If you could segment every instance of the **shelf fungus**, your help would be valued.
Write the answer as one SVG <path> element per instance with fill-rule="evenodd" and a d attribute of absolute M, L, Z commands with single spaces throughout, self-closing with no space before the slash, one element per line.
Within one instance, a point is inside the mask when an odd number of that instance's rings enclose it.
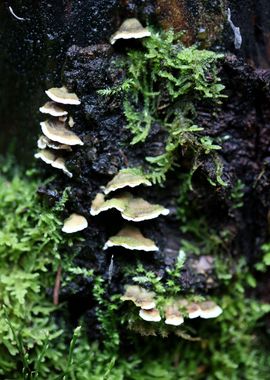
<path fill-rule="evenodd" d="M 34 155 L 35 158 L 40 159 L 47 164 L 49 164 L 54 168 L 60 169 L 61 170 L 67 175 L 70 177 L 72 177 L 73 176 L 71 172 L 67 169 L 65 165 L 65 161 L 62 157 L 58 157 L 55 153 L 47 149 L 45 149 L 38 152 Z"/>
<path fill-rule="evenodd" d="M 60 144 L 51 140 L 44 135 L 41 135 L 38 140 L 37 143 L 38 148 L 41 149 L 46 149 L 47 147 L 56 150 L 65 150 L 70 151 L 73 149 L 69 146 L 64 144 Z"/>
<path fill-rule="evenodd" d="M 144 237 L 138 228 L 131 226 L 126 226 L 118 232 L 115 236 L 110 237 L 108 241 L 105 244 L 103 249 L 105 250 L 111 247 L 118 246 L 131 250 L 154 251 L 158 251 L 158 248 L 154 242 L 150 239 Z"/>
<path fill-rule="evenodd" d="M 74 233 L 83 230 L 88 227 L 88 223 L 86 218 L 84 216 L 73 213 L 64 221 L 64 224 L 62 228 L 62 231 L 66 233 Z"/>
<path fill-rule="evenodd" d="M 215 303 L 211 301 L 206 301 L 199 304 L 200 310 L 200 317 L 204 319 L 216 318 L 217 317 L 223 312 L 222 308 Z"/>
<path fill-rule="evenodd" d="M 65 127 L 65 124 L 59 121 L 53 120 L 47 120 L 45 121 L 40 123 L 43 134 L 51 140 L 63 144 L 71 146 L 76 145 L 85 145 L 82 141 L 76 134 Z"/>
<path fill-rule="evenodd" d="M 105 198 L 104 194 L 100 193 L 98 193 L 92 203 L 90 213 L 91 215 L 95 216 L 102 212 L 107 211 L 111 209 L 115 209 L 121 212 L 123 212 L 124 211 L 128 200 L 128 196 L 125 194 L 119 196 L 115 198 L 109 200 L 105 200 Z"/>
<path fill-rule="evenodd" d="M 63 104 L 72 105 L 78 105 L 81 103 L 78 97 L 75 93 L 72 93 L 68 92 L 67 88 L 63 86 L 63 87 L 58 88 L 56 87 L 51 88 L 45 91 L 45 92 L 49 98 L 55 102 Z"/>
<path fill-rule="evenodd" d="M 114 208 L 121 212 L 122 217 L 126 220 L 130 221 L 137 222 L 148 220 L 156 218 L 161 215 L 168 215 L 169 210 L 157 204 L 152 204 L 148 202 L 141 198 L 137 198 L 133 197 L 131 193 L 124 193 L 112 199 L 106 200 L 103 194 L 99 193 L 94 200 L 90 211 L 91 215 L 97 215 L 102 212 Z"/>
<path fill-rule="evenodd" d="M 116 175 L 107 185 L 104 190 L 104 192 L 106 195 L 113 191 L 114 191 L 125 188 L 125 187 L 129 187 L 133 188 L 142 185 L 151 186 L 152 184 L 151 183 L 142 172 L 138 169 L 122 169 Z"/>
<path fill-rule="evenodd" d="M 150 292 L 143 288 L 139 286 L 135 285 L 128 285 L 123 296 L 121 298 L 122 301 L 131 301 L 137 306 L 145 310 L 148 310 L 153 309 L 156 307 L 156 303 L 154 299 L 155 295 L 155 293 L 154 292 Z"/>
<path fill-rule="evenodd" d="M 165 324 L 169 325 L 178 326 L 184 323 L 184 319 L 178 308 L 177 304 L 170 304 L 172 305 L 167 305 L 165 308 Z"/>
<path fill-rule="evenodd" d="M 140 309 L 139 314 L 140 317 L 144 320 L 148 322 L 160 322 L 161 320 L 161 318 L 160 313 L 158 309 L 144 310 L 146 309 Z"/>
<path fill-rule="evenodd" d="M 146 28 L 144 28 L 140 22 L 135 18 L 129 18 L 124 21 L 116 32 L 111 36 L 110 41 L 111 44 L 114 44 L 117 40 L 122 39 L 138 39 L 151 36 L 151 32 Z"/>
<path fill-rule="evenodd" d="M 186 305 L 186 310 L 188 314 L 188 318 L 190 319 L 194 319 L 200 317 L 201 313 L 201 309 L 199 305 L 193 302 L 192 303 L 188 303 L 187 307 Z"/>
<path fill-rule="evenodd" d="M 68 112 L 60 107 L 57 103 L 53 101 L 48 101 L 50 102 L 47 102 L 41 107 L 39 109 L 41 113 L 48 114 L 55 117 L 62 117 L 68 114 Z"/>

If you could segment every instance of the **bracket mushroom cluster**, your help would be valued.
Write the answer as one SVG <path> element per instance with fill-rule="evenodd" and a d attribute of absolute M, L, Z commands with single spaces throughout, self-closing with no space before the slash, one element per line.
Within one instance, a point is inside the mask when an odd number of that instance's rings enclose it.
<path fill-rule="evenodd" d="M 156 294 L 147 290 L 140 286 L 136 285 L 127 285 L 124 294 L 121 298 L 122 301 L 132 301 L 136 306 L 140 308 L 139 315 L 144 321 L 151 322 L 160 322 L 164 315 L 166 325 L 179 326 L 184 323 L 184 318 L 193 319 L 200 317 L 200 318 L 205 319 L 216 318 L 223 312 L 222 308 L 213 301 L 191 302 L 185 299 L 174 299 L 166 302 L 164 306 L 160 307 L 157 307 Z"/>
<path fill-rule="evenodd" d="M 98 193 L 92 203 L 90 212 L 93 217 L 103 212 L 113 209 L 117 210 L 121 215 L 123 219 L 129 222 L 114 236 L 110 237 L 104 246 L 104 250 L 115 246 L 122 247 L 129 250 L 155 251 L 159 250 L 154 241 L 143 236 L 139 228 L 130 223 L 135 223 L 156 218 L 161 215 L 168 215 L 169 210 L 158 204 L 152 204 L 141 198 L 134 197 L 130 192 L 121 192 L 122 189 L 129 187 L 132 188 L 142 185 L 151 186 L 151 183 L 139 169 L 121 169 L 118 173 L 107 185 L 103 190 L 103 193 Z M 106 199 L 109 194 L 118 190 L 121 190 L 118 194 L 113 197 Z"/>
<path fill-rule="evenodd" d="M 61 151 L 67 152 L 72 150 L 71 146 L 79 145 L 83 145 L 82 140 L 69 128 L 72 128 L 74 124 L 73 118 L 68 116 L 68 112 L 65 108 L 66 105 L 72 106 L 73 105 L 79 105 L 80 101 L 78 97 L 75 93 L 69 93 L 65 86 L 58 88 L 51 88 L 45 91 L 50 100 L 41 107 L 39 109 L 41 113 L 45 114 L 50 118 L 40 123 L 41 129 L 43 134 L 38 139 L 37 144 L 39 151 L 35 154 L 35 158 L 40 159 L 47 164 L 51 165 L 54 168 L 62 170 L 67 176 L 72 177 L 73 175 L 66 167 L 64 157 L 58 152 Z"/>
<path fill-rule="evenodd" d="M 67 176 L 72 177 L 73 175 L 67 168 L 65 164 L 65 160 L 63 156 L 59 155 L 59 151 L 66 152 L 72 151 L 72 146 L 79 145 L 83 145 L 82 139 L 69 129 L 75 124 L 71 116 L 68 117 L 68 111 L 64 108 L 67 106 L 79 105 L 81 103 L 78 97 L 75 93 L 68 92 L 67 88 L 63 86 L 59 88 L 51 88 L 45 91 L 50 100 L 41 107 L 39 109 L 42 114 L 46 114 L 48 119 L 40 123 L 41 129 L 43 134 L 38 139 L 37 144 L 39 151 L 35 154 L 35 158 L 40 159 L 54 168 L 62 170 Z M 74 233 L 82 230 L 88 227 L 88 220 L 83 216 L 73 213 L 64 222 L 62 231 L 66 233 Z"/>

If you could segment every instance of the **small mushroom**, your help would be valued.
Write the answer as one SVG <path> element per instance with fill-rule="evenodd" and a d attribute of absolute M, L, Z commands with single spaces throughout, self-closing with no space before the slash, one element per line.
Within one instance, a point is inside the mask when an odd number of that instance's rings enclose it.
<path fill-rule="evenodd" d="M 59 121 L 46 120 L 46 121 L 40 123 L 43 134 L 51 140 L 54 141 L 67 145 L 83 145 L 83 143 L 81 139 L 73 132 L 65 128 L 65 124 Z"/>
<path fill-rule="evenodd" d="M 201 313 L 201 309 L 199 305 L 193 302 L 187 305 L 186 308 L 188 314 L 188 318 L 190 319 L 194 319 L 195 318 L 200 317 Z"/>
<path fill-rule="evenodd" d="M 68 112 L 60 107 L 58 104 L 53 101 L 48 101 L 50 102 L 46 102 L 43 106 L 39 108 L 40 112 L 43 113 L 48 114 L 55 117 L 62 117 L 68 114 Z"/>
<path fill-rule="evenodd" d="M 140 308 L 139 315 L 143 320 L 150 322 L 159 322 L 161 321 L 161 317 L 159 312 L 160 311 L 154 308 L 154 309 L 149 310 L 141 309 Z"/>
<path fill-rule="evenodd" d="M 206 301 L 201 303 L 200 302 L 199 306 L 201 310 L 200 315 L 200 317 L 204 319 L 215 318 L 219 316 L 223 311 L 222 308 L 215 303 L 211 301 Z"/>
<path fill-rule="evenodd" d="M 44 135 L 41 135 L 38 140 L 37 143 L 38 148 L 40 149 L 44 149 L 47 147 L 56 150 L 66 150 L 70 151 L 73 149 L 69 146 L 64 144 L 60 144 L 51 140 Z"/>
<path fill-rule="evenodd" d="M 184 319 L 178 308 L 176 304 L 172 304 L 165 307 L 165 324 L 169 325 L 178 326 L 184 323 Z"/>
<path fill-rule="evenodd" d="M 47 164 L 52 164 L 56 158 L 55 154 L 49 150 L 44 150 L 40 151 L 34 155 L 35 158 L 40 159 Z"/>
<path fill-rule="evenodd" d="M 65 160 L 61 157 L 57 157 L 59 158 L 55 158 L 57 159 L 51 163 L 52 168 L 53 167 L 61 170 L 71 178 L 72 176 L 73 178 L 73 174 L 67 169 L 65 165 Z"/>
<path fill-rule="evenodd" d="M 70 116 L 68 122 L 69 127 L 72 128 L 73 128 L 75 123 L 73 118 Z"/>
<path fill-rule="evenodd" d="M 103 249 L 105 250 L 110 247 L 119 246 L 131 250 L 155 251 L 158 251 L 158 248 L 152 240 L 144 237 L 138 228 L 128 225 L 119 231 L 116 235 L 111 237 L 105 244 Z"/>
<path fill-rule="evenodd" d="M 110 39 L 110 43 L 113 44 L 118 40 L 121 39 L 131 39 L 133 38 L 138 39 L 151 36 L 151 32 L 146 28 L 144 28 L 140 22 L 135 18 L 129 18 L 124 21 L 121 25 L 117 32 L 112 35 Z"/>
<path fill-rule="evenodd" d="M 123 194 L 118 197 L 108 200 L 105 201 L 105 197 L 103 193 L 98 193 L 92 203 L 90 213 L 91 215 L 95 216 L 104 211 L 106 211 L 113 208 L 116 209 L 121 212 L 125 209 L 128 198 L 126 194 Z"/>
<path fill-rule="evenodd" d="M 67 88 L 63 86 L 64 87 L 56 88 L 58 87 L 51 88 L 45 91 L 45 92 L 49 98 L 58 103 L 72 105 L 78 105 L 81 103 L 78 97 L 75 93 L 72 93 L 68 92 Z"/>
<path fill-rule="evenodd" d="M 88 227 L 88 223 L 86 218 L 84 216 L 73 213 L 64 221 L 64 224 L 62 228 L 62 231 L 66 233 L 74 233 L 82 230 Z"/>
<path fill-rule="evenodd" d="M 156 304 L 154 300 L 155 294 L 154 292 L 150 292 L 143 288 L 139 286 L 135 285 L 130 285 L 126 287 L 126 289 L 125 293 L 121 298 L 121 300 L 125 301 L 129 300 L 133 302 L 136 306 L 143 308 L 141 309 L 147 310 L 155 308 Z"/>
<path fill-rule="evenodd" d="M 151 183 L 141 171 L 142 170 L 136 169 L 122 169 L 116 175 L 107 185 L 104 190 L 104 192 L 106 195 L 113 191 L 127 187 L 129 187 L 133 188 L 143 184 L 144 185 L 149 186 L 153 185 Z"/>

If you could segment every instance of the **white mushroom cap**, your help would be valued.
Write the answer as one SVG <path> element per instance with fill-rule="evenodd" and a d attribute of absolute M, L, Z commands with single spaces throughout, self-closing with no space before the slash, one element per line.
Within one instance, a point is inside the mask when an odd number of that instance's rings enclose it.
<path fill-rule="evenodd" d="M 149 310 L 141 309 L 139 312 L 139 316 L 144 320 L 150 322 L 159 322 L 161 321 L 161 317 L 159 311 L 157 309 L 153 309 Z"/>
<path fill-rule="evenodd" d="M 50 102 L 47 102 L 41 107 L 39 109 L 41 113 L 49 114 L 52 116 L 56 117 L 60 117 L 64 116 L 68 114 L 68 112 L 60 107 L 58 104 L 53 101 L 48 101 Z"/>
<path fill-rule="evenodd" d="M 165 324 L 169 325 L 178 326 L 184 323 L 184 319 L 178 308 L 177 304 L 172 304 L 165 307 L 165 315 L 166 319 L 165 320 Z"/>
<path fill-rule="evenodd" d="M 128 200 L 128 196 L 125 194 L 121 194 L 119 197 L 108 200 L 105 201 L 105 197 L 103 193 L 98 193 L 94 199 L 91 206 L 90 214 L 94 216 L 98 215 L 100 213 L 114 208 L 115 209 L 121 212 L 125 210 L 126 204 Z"/>
<path fill-rule="evenodd" d="M 188 317 L 189 319 L 193 319 L 199 317 L 200 317 L 201 313 L 201 309 L 199 305 L 195 303 L 191 303 L 187 305 L 186 310 L 187 308 Z"/>
<path fill-rule="evenodd" d="M 88 227 L 88 223 L 86 218 L 83 216 L 73 213 L 64 221 L 64 224 L 62 228 L 62 231 L 66 233 L 74 233 L 82 230 Z"/>
<path fill-rule="evenodd" d="M 158 251 L 158 248 L 152 240 L 144 237 L 138 228 L 131 226 L 126 226 L 116 235 L 111 237 L 105 244 L 103 249 L 105 250 L 110 247 L 119 246 L 131 250 L 155 251 Z"/>
<path fill-rule="evenodd" d="M 38 148 L 40 149 L 44 149 L 47 147 L 56 150 L 66 150 L 70 151 L 73 149 L 69 146 L 64 144 L 60 144 L 51 140 L 47 137 L 45 135 L 41 135 L 38 140 L 37 143 Z"/>
<path fill-rule="evenodd" d="M 112 35 L 110 39 L 110 43 L 113 44 L 118 40 L 121 39 L 131 39 L 133 38 L 138 39 L 151 36 L 151 32 L 147 29 L 143 27 L 139 21 L 135 18 L 129 18 L 124 21 L 121 25 L 117 32 Z"/>
<path fill-rule="evenodd" d="M 141 170 L 133 168 L 128 168 L 130 169 L 123 169 L 118 172 L 115 176 L 106 186 L 104 190 L 104 192 L 106 195 L 113 191 L 127 187 L 129 187 L 133 188 L 138 186 L 141 185 L 151 186 L 152 184 L 151 183 L 141 171 Z"/>
<path fill-rule="evenodd" d="M 45 91 L 45 92 L 49 98 L 58 103 L 65 104 L 74 105 L 78 105 L 81 103 L 78 97 L 75 93 L 69 93 L 66 87 L 62 86 L 64 87 L 56 88 L 58 87 L 51 88 Z"/>
<path fill-rule="evenodd" d="M 52 164 L 56 158 L 55 154 L 52 152 L 48 150 L 43 150 L 41 151 L 40 151 L 34 155 L 35 158 L 40 159 L 47 164 Z"/>
<path fill-rule="evenodd" d="M 53 167 L 61 170 L 71 178 L 72 176 L 73 178 L 73 174 L 67 169 L 65 165 L 65 160 L 61 157 L 57 157 L 59 158 L 55 158 L 57 159 L 51 163 L 52 168 Z"/>
<path fill-rule="evenodd" d="M 206 301 L 199 304 L 201 310 L 200 315 L 200 317 L 204 319 L 214 318 L 218 317 L 223 311 L 222 308 L 215 303 L 211 301 Z"/>
<path fill-rule="evenodd" d="M 54 141 L 58 142 L 62 144 L 71 145 L 83 145 L 83 143 L 81 139 L 73 132 L 68 129 L 66 129 L 64 123 L 57 121 L 46 120 L 46 121 L 40 123 L 43 134 L 51 140 Z"/>

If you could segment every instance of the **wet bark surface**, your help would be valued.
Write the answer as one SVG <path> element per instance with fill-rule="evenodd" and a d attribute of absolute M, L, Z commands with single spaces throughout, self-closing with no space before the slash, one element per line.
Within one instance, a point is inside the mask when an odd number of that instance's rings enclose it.
<path fill-rule="evenodd" d="M 167 28 L 173 25 L 177 30 L 187 29 L 187 43 L 200 39 L 203 46 L 212 46 L 216 49 L 234 51 L 233 34 L 229 26 L 225 23 L 227 6 L 231 7 L 234 24 L 241 27 L 243 46 L 237 56 L 228 54 L 221 68 L 221 73 L 228 97 L 215 115 L 207 106 L 200 105 L 197 122 L 204 127 L 207 134 L 219 140 L 223 148 L 220 154 L 224 168 L 223 178 L 228 181 L 228 187 L 213 188 L 206 180 L 207 176 L 214 177 L 215 167 L 206 157 L 194 177 L 194 198 L 189 200 L 199 205 L 199 211 L 205 215 L 210 227 L 220 230 L 224 228 L 232 232 L 227 249 L 231 257 L 247 256 L 250 266 L 259 258 L 261 244 L 267 240 L 268 223 L 270 166 L 269 108 L 270 96 L 269 54 L 270 6 L 267 1 L 254 2 L 188 1 L 147 1 L 91 0 L 83 2 L 71 1 L 23 1 L 4 2 L 0 9 L 0 18 L 4 24 L 1 34 L 1 49 L 4 57 L 0 62 L 2 91 L 7 96 L 1 97 L 1 151 L 14 136 L 20 141 L 18 158 L 32 157 L 32 150 L 39 133 L 39 120 L 38 107 L 45 101 L 44 89 L 63 84 L 77 93 L 82 102 L 79 107 L 70 109 L 75 121 L 74 131 L 84 140 L 84 146 L 73 150 L 66 158 L 68 169 L 75 175 L 71 180 L 60 174 L 55 182 L 49 187 L 38 190 L 52 204 L 59 199 L 61 191 L 66 187 L 71 187 L 71 196 L 62 217 L 68 216 L 72 212 L 77 212 L 89 218 L 89 210 L 95 194 L 122 168 L 145 165 L 144 156 L 161 154 L 166 134 L 160 125 L 154 125 L 146 142 L 132 148 L 129 144 L 131 136 L 125 125 L 121 96 L 105 97 L 98 94 L 97 90 L 113 85 L 123 78 L 124 71 L 114 64 L 115 60 L 125 53 L 125 44 L 112 48 L 108 43 L 109 37 L 126 17 L 136 16 L 145 24 L 148 20 L 155 25 Z M 176 205 L 180 186 L 177 176 L 171 173 L 163 189 L 157 187 L 136 189 L 133 193 L 170 208 L 171 212 L 168 217 L 161 217 L 153 222 L 143 222 L 140 227 L 145 236 L 153 239 L 161 249 L 158 253 L 133 253 L 118 249 L 114 267 L 113 279 L 108 289 L 108 294 L 122 291 L 124 285 L 122 268 L 126 261 L 132 264 L 138 259 L 166 282 L 166 267 L 172 265 L 178 253 L 180 236 L 176 212 Z M 112 251 L 105 254 L 102 248 L 106 240 L 121 228 L 122 220 L 115 211 L 88 220 L 91 228 L 82 233 L 86 242 L 77 245 L 76 264 L 86 268 L 94 268 L 107 280 Z M 72 283 L 61 292 L 60 299 L 68 300 L 73 320 L 83 314 L 88 321 L 95 320 L 94 304 L 91 298 L 91 281 L 78 276 L 76 283 Z M 196 291 L 200 294 L 217 294 L 221 291 L 213 271 L 205 275 L 196 273 L 189 260 L 179 281 L 184 292 Z M 233 209 L 230 193 L 238 178 L 244 183 L 244 206 L 240 209 Z M 24 20 L 17 20 L 8 10 L 9 5 Z M 268 293 L 264 290 L 259 293 L 265 299 Z M 46 175 L 55 173 L 46 168 Z M 178 161 L 183 165 L 181 153 Z M 208 281 L 209 275 L 213 281 Z"/>

